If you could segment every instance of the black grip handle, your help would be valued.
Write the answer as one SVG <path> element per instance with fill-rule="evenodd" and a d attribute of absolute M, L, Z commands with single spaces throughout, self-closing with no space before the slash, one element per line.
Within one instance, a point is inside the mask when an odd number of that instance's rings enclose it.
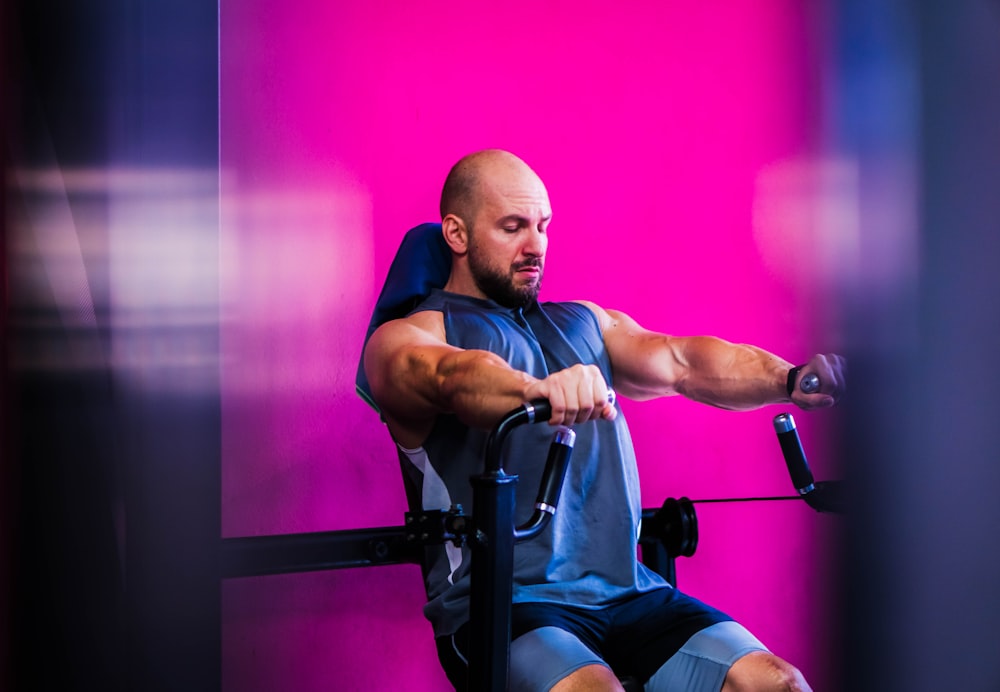
<path fill-rule="evenodd" d="M 528 417 L 527 423 L 546 422 L 551 418 L 552 412 L 552 408 L 550 402 L 546 399 L 535 399 L 523 405 L 523 409 Z"/>
<path fill-rule="evenodd" d="M 571 429 L 564 427 L 558 430 L 550 446 L 537 499 L 536 507 L 543 511 L 555 511 L 575 441 L 576 435 Z"/>
<path fill-rule="evenodd" d="M 774 425 L 784 458 L 794 486 L 799 495 L 805 495 L 815 489 L 814 478 L 810 469 L 792 416 L 786 413 L 781 413 L 774 418 Z"/>

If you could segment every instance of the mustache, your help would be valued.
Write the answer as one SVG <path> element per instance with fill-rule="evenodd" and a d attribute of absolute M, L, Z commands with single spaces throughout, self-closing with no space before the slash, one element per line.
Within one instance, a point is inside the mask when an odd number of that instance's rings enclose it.
<path fill-rule="evenodd" d="M 525 260 L 521 262 L 515 263 L 512 267 L 513 271 L 519 271 L 526 268 L 541 268 L 542 264 L 541 259 L 537 258 L 530 258 L 532 259 Z"/>

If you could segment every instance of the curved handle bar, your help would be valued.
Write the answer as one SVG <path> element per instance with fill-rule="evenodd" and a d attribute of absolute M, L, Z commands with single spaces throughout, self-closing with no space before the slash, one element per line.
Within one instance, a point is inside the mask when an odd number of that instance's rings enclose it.
<path fill-rule="evenodd" d="M 547 421 L 551 418 L 552 410 L 549 401 L 545 399 L 535 399 L 516 408 L 504 415 L 491 432 L 487 440 L 486 453 L 486 472 L 503 475 L 502 458 L 501 454 L 504 442 L 511 431 L 520 425 Z M 616 402 L 616 394 L 613 389 L 608 389 L 608 403 L 614 406 Z"/>
<path fill-rule="evenodd" d="M 559 427 L 550 447 L 533 514 L 526 523 L 514 529 L 514 541 L 522 541 L 533 537 L 542 531 L 555 512 L 569 460 L 575 440 L 575 433 L 567 427 Z M 548 421 L 552 412 L 550 403 L 544 399 L 536 399 L 506 413 L 491 432 L 487 441 L 486 458 L 486 475 L 502 476 L 506 475 L 502 466 L 502 449 L 507 436 L 519 425 Z"/>
<path fill-rule="evenodd" d="M 491 432 L 487 440 L 486 455 L 486 472 L 504 475 L 502 464 L 502 449 L 506 438 L 514 428 L 524 424 L 549 421 L 552 412 L 550 403 L 544 399 L 536 399 L 512 410 L 505 414 Z"/>
<path fill-rule="evenodd" d="M 575 432 L 562 425 L 557 432 L 550 447 L 533 514 L 526 523 L 515 528 L 515 541 L 522 541 L 533 537 L 542 531 L 555 512 L 571 454 L 575 441 Z M 526 403 L 504 415 L 488 436 L 486 454 L 486 471 L 488 475 L 505 476 L 502 464 L 502 451 L 504 442 L 513 429 L 521 425 L 548 421 L 553 411 L 547 399 L 537 399 Z M 608 391 L 608 402 L 614 405 L 617 397 L 612 389 Z"/>

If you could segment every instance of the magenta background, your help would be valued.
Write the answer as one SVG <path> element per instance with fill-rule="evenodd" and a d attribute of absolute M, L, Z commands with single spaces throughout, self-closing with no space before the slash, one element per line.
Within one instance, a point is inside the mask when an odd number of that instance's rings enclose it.
<path fill-rule="evenodd" d="M 365 326 L 386 270 L 405 229 L 436 217 L 439 188 L 450 165 L 464 153 L 486 147 L 510 148 L 546 180 L 554 209 L 544 299 L 586 298 L 628 312 L 648 327 L 678 334 L 708 333 L 773 349 L 793 362 L 838 346 L 824 286 L 810 282 L 754 229 L 755 212 L 776 207 L 774 170 L 816 157 L 821 146 L 823 45 L 818 13 L 796 2 L 690 3 L 492 3 L 474 8 L 447 2 L 328 3 L 322 0 L 247 0 L 221 3 L 223 536 L 239 536 L 400 524 L 405 504 L 394 450 L 376 415 L 354 394 L 353 382 Z M 419 569 L 405 566 L 230 580 L 223 587 L 223 677 L 226 690 L 446 690 L 423 614 Z M 836 688 L 834 560 L 840 518 L 816 514 L 800 503 L 698 506 L 701 539 L 696 556 L 679 561 L 680 587 L 737 617 L 779 654 L 801 667 L 817 691 Z M 708 497 L 782 495 L 792 490 L 769 421 L 782 407 L 735 415 L 678 400 L 623 404 L 638 450 L 645 506 L 658 506 L 666 496 Z M 837 412 L 795 414 L 817 478 L 835 476 L 831 444 Z"/>

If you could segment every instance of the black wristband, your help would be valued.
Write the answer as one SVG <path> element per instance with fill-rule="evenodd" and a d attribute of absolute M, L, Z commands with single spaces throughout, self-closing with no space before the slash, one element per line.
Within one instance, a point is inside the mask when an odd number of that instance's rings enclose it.
<path fill-rule="evenodd" d="M 787 392 L 789 397 L 792 397 L 795 390 L 796 381 L 799 373 L 804 368 L 803 364 L 799 366 L 796 366 L 790 369 L 787 376 L 786 385 Z"/>

